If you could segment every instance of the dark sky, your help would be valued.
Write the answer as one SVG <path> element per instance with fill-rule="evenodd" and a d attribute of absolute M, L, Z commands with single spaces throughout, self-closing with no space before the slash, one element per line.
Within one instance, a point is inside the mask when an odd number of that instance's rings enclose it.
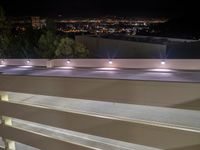
<path fill-rule="evenodd" d="M 129 17 L 184 17 L 191 17 L 193 18 L 198 17 L 198 0 L 186 0 L 188 1 L 180 0 L 0 0 L 0 5 L 2 5 L 6 11 L 8 15 L 21 15 L 25 16 L 32 15 L 55 16 L 59 14 L 68 17 L 95 17 L 109 15 L 113 15 Z"/>

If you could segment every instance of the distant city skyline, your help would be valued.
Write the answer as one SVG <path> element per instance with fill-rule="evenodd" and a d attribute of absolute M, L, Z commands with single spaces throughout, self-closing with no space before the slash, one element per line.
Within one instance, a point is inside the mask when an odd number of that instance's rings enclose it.
<path fill-rule="evenodd" d="M 52 19 L 57 23 L 57 30 L 66 33 L 80 34 L 84 33 L 89 34 L 103 34 L 107 33 L 111 34 L 120 33 L 132 35 L 139 34 L 153 36 L 163 36 L 196 39 L 200 39 L 200 23 L 199 21 L 198 2 L 194 0 L 187 1 L 181 0 L 125 0 L 121 1 L 113 0 L 75 0 L 71 1 L 61 0 L 54 1 L 40 0 L 31 0 L 27 1 L 23 0 L 18 1 L 8 0 L 1 0 L 0 4 L 6 12 L 6 17 L 13 23 L 15 23 L 16 30 L 24 31 L 27 22 L 31 23 L 31 18 L 35 17 L 38 18 L 36 22 L 38 28 L 44 27 L 45 20 Z M 156 20 L 157 25 L 153 25 L 153 20 Z M 141 24 L 138 24 L 134 21 L 141 21 Z M 71 22 L 66 20 L 73 20 Z M 22 23 L 21 25 L 16 23 Z"/>

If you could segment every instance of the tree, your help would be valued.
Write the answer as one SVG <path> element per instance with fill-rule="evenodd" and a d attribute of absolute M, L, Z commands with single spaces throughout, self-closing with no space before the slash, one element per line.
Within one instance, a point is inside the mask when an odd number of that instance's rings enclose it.
<path fill-rule="evenodd" d="M 9 23 L 6 19 L 5 13 L 2 7 L 0 5 L 0 57 L 2 58 L 6 56 L 6 52 L 8 49 L 10 45 L 11 37 L 11 28 Z"/>
<path fill-rule="evenodd" d="M 5 26 L 6 19 L 5 14 L 5 13 L 2 7 L 0 5 L 0 29 L 2 30 Z"/>
<path fill-rule="evenodd" d="M 54 35 L 56 32 L 56 25 L 54 20 L 49 18 L 47 19 L 46 20 L 46 30 L 52 32 Z"/>
<path fill-rule="evenodd" d="M 38 41 L 38 53 L 40 57 L 44 58 L 53 59 L 55 56 L 55 51 L 58 45 L 59 41 L 59 39 L 60 37 L 56 35 L 56 25 L 54 21 L 55 20 L 49 19 L 47 19 L 46 22 L 46 26 L 45 33 L 41 35 Z"/>
<path fill-rule="evenodd" d="M 89 53 L 89 51 L 86 47 L 86 46 L 78 42 L 74 42 L 73 46 L 72 44 L 74 55 L 74 57 L 78 58 L 76 57 L 80 58 L 84 58 L 88 57 Z"/>
<path fill-rule="evenodd" d="M 59 43 L 56 49 L 55 53 L 57 57 L 62 58 L 71 58 L 69 57 L 78 58 L 86 58 L 88 56 L 89 52 L 83 44 L 76 42 L 74 40 L 67 37 L 63 38 L 62 37 L 59 41 Z"/>
<path fill-rule="evenodd" d="M 55 53 L 57 57 L 66 58 L 73 57 L 73 50 L 72 46 L 74 42 L 73 40 L 67 37 L 63 38 L 61 38 L 57 47 Z"/>
<path fill-rule="evenodd" d="M 0 37 L 0 56 L 1 58 L 5 58 L 7 53 L 7 51 L 9 48 L 10 44 L 10 40 L 9 36 L 7 36 L 3 34 L 1 34 Z"/>
<path fill-rule="evenodd" d="M 16 31 L 10 29 L 14 29 L 8 21 L 2 8 L 1 6 L 0 8 L 0 58 L 45 58 L 52 59 L 56 56 L 59 58 L 70 58 L 68 57 L 77 58 L 83 58 L 87 57 L 89 52 L 83 44 L 75 42 L 74 40 L 67 37 L 63 37 L 61 38 L 60 36 L 56 35 L 56 25 L 54 21 L 55 20 L 47 19 L 47 25 L 45 29 L 37 30 L 35 30 L 31 27 L 26 27 L 25 31 L 21 32 Z"/>
<path fill-rule="evenodd" d="M 54 36 L 56 35 L 54 34 L 50 31 L 45 32 L 47 33 L 41 35 L 38 42 L 39 48 L 39 54 L 42 58 L 46 58 L 51 59 L 55 57 L 55 51 L 58 44 L 58 37 Z"/>

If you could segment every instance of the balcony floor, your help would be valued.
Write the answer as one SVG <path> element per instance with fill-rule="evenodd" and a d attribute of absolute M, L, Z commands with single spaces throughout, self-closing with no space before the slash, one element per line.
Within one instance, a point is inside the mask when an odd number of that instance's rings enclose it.
<path fill-rule="evenodd" d="M 17 75 L 38 76 L 48 76 L 63 77 L 67 77 L 88 78 L 92 78 L 111 79 L 132 80 L 138 80 L 159 81 L 164 81 L 183 82 L 200 82 L 200 71 L 189 71 L 179 70 L 157 69 L 129 69 L 123 70 L 125 69 L 107 68 L 90 68 L 92 69 L 84 68 L 57 68 L 47 69 L 39 67 L 15 66 L 1 66 L 0 69 L 0 74 L 5 75 Z"/>

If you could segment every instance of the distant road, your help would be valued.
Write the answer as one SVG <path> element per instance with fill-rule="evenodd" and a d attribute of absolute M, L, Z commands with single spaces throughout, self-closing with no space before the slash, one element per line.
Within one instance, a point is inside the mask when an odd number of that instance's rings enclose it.
<path fill-rule="evenodd" d="M 184 82 L 200 82 L 200 71 L 179 71 L 175 70 L 153 69 L 143 69 L 121 70 L 110 68 L 57 68 L 53 68 L 49 69 L 38 67 L 32 67 L 22 66 L 24 67 L 16 66 L 5 66 L 7 67 L 0 66 L 0 74 L 5 75 L 16 75 L 37 76 L 47 76 L 64 77 L 68 77 L 89 78 L 93 78 L 110 79 L 131 80 L 138 80 L 159 81 L 163 81 Z"/>

